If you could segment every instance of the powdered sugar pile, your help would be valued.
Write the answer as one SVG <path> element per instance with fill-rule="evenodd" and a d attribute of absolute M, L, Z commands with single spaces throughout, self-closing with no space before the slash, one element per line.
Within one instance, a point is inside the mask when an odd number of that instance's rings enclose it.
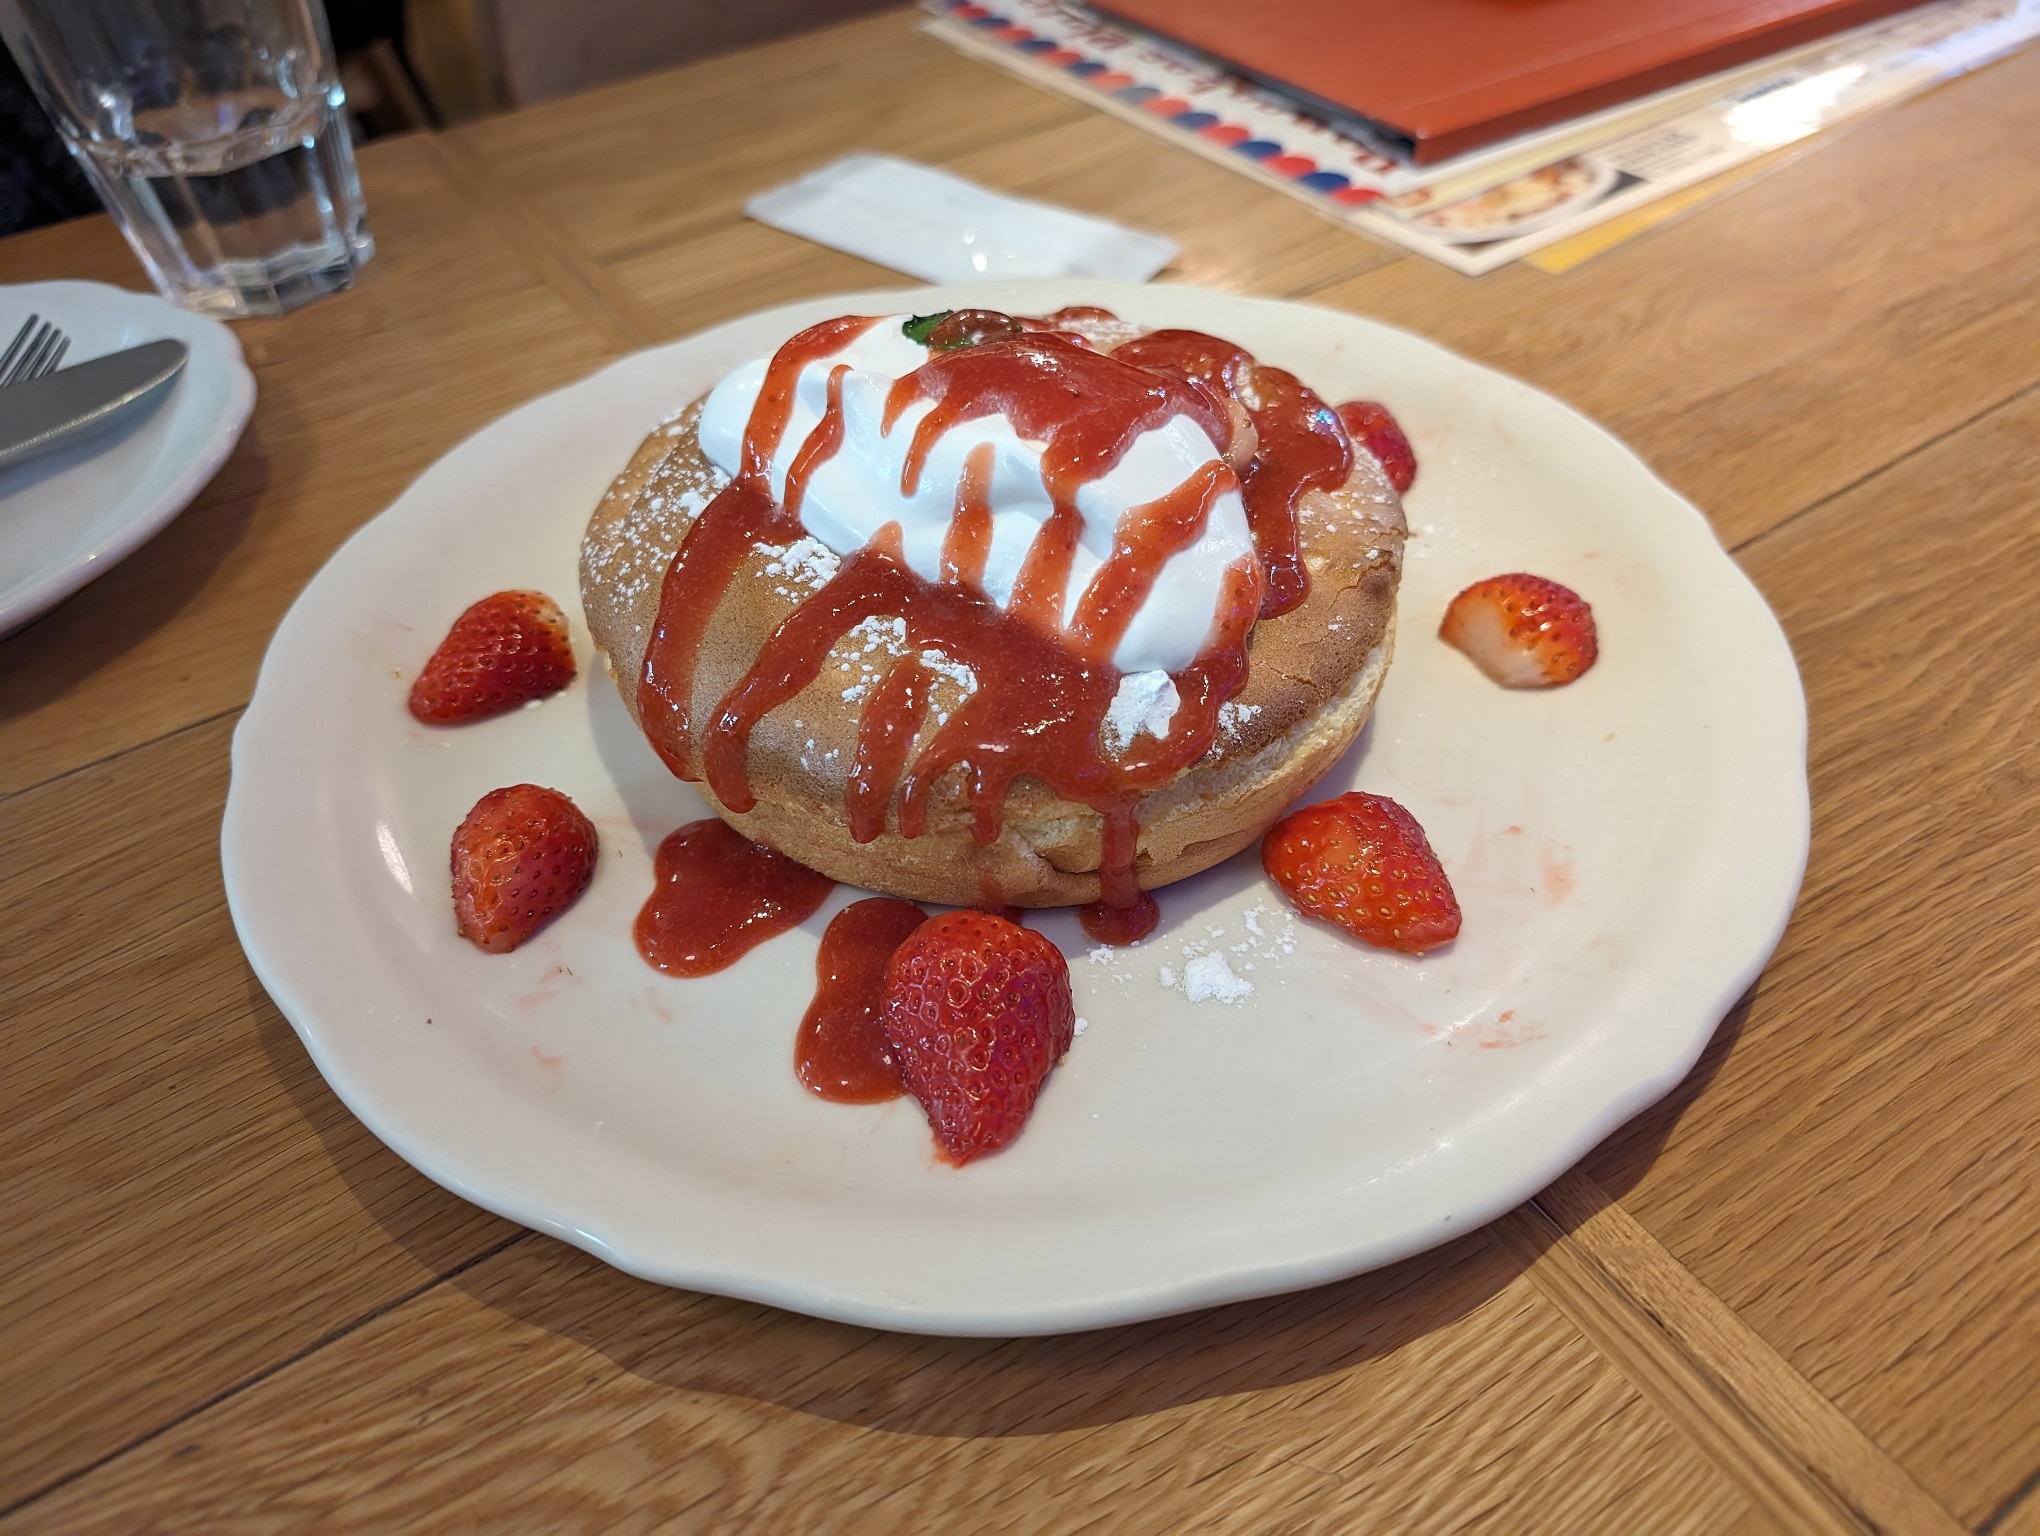
<path fill-rule="evenodd" d="M 1180 696 L 1168 672 L 1157 669 L 1123 675 L 1101 726 L 1101 735 L 1108 751 L 1122 754 L 1142 732 L 1164 740 L 1180 702 Z"/>
<path fill-rule="evenodd" d="M 1229 1004 L 1253 995 L 1255 989 L 1254 984 L 1235 973 L 1223 953 L 1207 953 L 1191 960 L 1185 965 L 1182 975 L 1183 990 L 1192 1003 L 1214 1000 Z"/>
<path fill-rule="evenodd" d="M 1175 938 L 1175 959 L 1158 963 L 1155 976 L 1161 987 L 1181 992 L 1192 1003 L 1215 1002 L 1232 1005 L 1254 995 L 1262 983 L 1281 984 L 1279 976 L 1271 976 L 1281 958 L 1296 951 L 1295 919 L 1286 909 L 1257 900 L 1229 923 L 1207 925 L 1203 935 Z M 1099 945 L 1087 952 L 1086 961 L 1122 986 L 1132 980 L 1135 951 Z"/>

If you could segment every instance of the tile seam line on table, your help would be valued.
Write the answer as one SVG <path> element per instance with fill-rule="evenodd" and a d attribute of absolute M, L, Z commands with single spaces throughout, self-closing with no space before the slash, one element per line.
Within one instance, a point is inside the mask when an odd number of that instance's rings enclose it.
<path fill-rule="evenodd" d="M 633 351 L 672 339 L 673 331 L 631 296 L 585 251 L 491 173 L 477 153 L 448 134 L 422 134 L 439 164 L 487 217 L 506 233 L 542 284 Z"/>
<path fill-rule="evenodd" d="M 1687 1443 L 1756 1507 L 1787 1530 L 1861 1535 L 1876 1529 L 1840 1500 L 1760 1423 L 1741 1400 L 1682 1350 L 1643 1306 L 1533 1200 L 1498 1218 L 1489 1228 L 1490 1240 L 1504 1256 L 1517 1262 L 1536 1290 Z"/>
<path fill-rule="evenodd" d="M 2028 1499 L 2040 1496 L 2040 1467 L 2036 1467 L 2034 1471 L 1998 1506 L 1976 1527 L 1976 1536 L 1989 1536 L 2024 1505 Z"/>
<path fill-rule="evenodd" d="M 246 1376 L 108 1452 L 0 1508 L 0 1521 L 8 1520 L 67 1487 L 94 1474 L 187 1423 L 425 1295 L 534 1235 L 531 1228 L 520 1228 L 506 1238 L 317 1337 L 292 1353 Z"/>
<path fill-rule="evenodd" d="M 0 806 L 28 794 L 54 786 L 85 772 L 114 763 L 133 753 L 159 745 L 187 732 L 197 730 L 245 710 L 248 701 L 244 699 L 211 714 L 172 727 L 146 739 L 128 744 L 35 781 L 10 790 L 0 791 Z"/>
<path fill-rule="evenodd" d="M 1615 1303 L 1635 1310 L 1660 1355 L 1734 1410 L 1824 1497 L 1845 1512 L 1855 1529 L 1960 1533 L 1964 1525 L 1831 1400 L 1787 1362 L 1727 1304 L 1663 1246 L 1591 1177 L 1574 1169 L 1525 1205 L 1551 1229 L 1542 1235 L 1578 1254 Z M 1642 1288 L 1624 1279 L 1602 1256 L 1602 1245 L 1565 1206 L 1591 1203 L 1626 1226 L 1625 1240 L 1640 1247 L 1695 1294 L 1679 1296 L 1679 1286 Z M 1673 1325 L 1684 1317 L 1688 1334 L 1727 1334 L 1714 1340 L 1722 1354 L 1740 1348 L 1761 1380 L 1756 1393 L 1726 1378 L 1741 1373 L 1719 1369 L 1702 1343 L 1680 1337 Z M 1580 1325 L 1568 1300 L 1548 1291 L 1554 1304 Z M 1775 1401 L 1770 1412 L 1753 1399 L 1766 1390 Z"/>
<path fill-rule="evenodd" d="M 1313 299 L 1341 285 L 1361 277 L 1374 277 L 1394 267 L 1422 259 L 1407 253 L 1389 249 L 1385 259 L 1373 266 L 1322 281 L 1309 283 L 1285 296 L 1292 302 L 1302 302 Z M 1402 330 L 1410 329 L 1380 316 L 1371 315 L 1329 304 L 1320 304 L 1312 306 L 1337 315 L 1369 319 Z M 1414 330 L 1410 332 L 1427 340 L 1435 339 Z"/>
<path fill-rule="evenodd" d="M 1901 465 L 1955 436 L 2040 389 L 2039 379 L 2018 388 L 1831 491 L 1825 493 L 1770 525 L 1728 547 L 1730 553 L 1739 556 L 1786 528 L 1819 511 Z"/>

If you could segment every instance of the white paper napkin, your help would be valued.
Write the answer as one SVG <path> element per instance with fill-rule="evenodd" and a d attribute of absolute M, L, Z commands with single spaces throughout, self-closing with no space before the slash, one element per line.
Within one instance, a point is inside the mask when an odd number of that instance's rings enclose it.
<path fill-rule="evenodd" d="M 768 225 L 932 282 L 962 281 L 982 277 L 1085 276 L 1145 282 L 1174 258 L 1180 249 L 1173 241 L 1062 208 L 998 194 L 949 173 L 887 155 L 854 154 L 748 201 L 745 212 Z"/>

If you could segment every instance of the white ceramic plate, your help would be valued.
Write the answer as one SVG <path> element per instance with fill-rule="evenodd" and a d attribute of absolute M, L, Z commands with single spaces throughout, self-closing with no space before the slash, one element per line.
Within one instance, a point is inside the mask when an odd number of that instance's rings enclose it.
<path fill-rule="evenodd" d="M 57 281 L 0 288 L 0 347 L 32 313 L 59 326 L 71 339 L 66 366 L 165 337 L 184 341 L 190 350 L 185 368 L 158 397 L 126 413 L 107 428 L 0 471 L 0 636 L 24 624 L 118 563 L 173 519 L 210 480 L 238 441 L 254 401 L 254 383 L 235 337 L 225 326 L 150 296 L 91 282 Z"/>
<path fill-rule="evenodd" d="M 281 624 L 236 737 L 222 851 L 233 914 L 253 966 L 342 1100 L 403 1157 L 459 1194 L 647 1277 L 857 1322 L 927 1332 L 1015 1334 L 1111 1324 L 1330 1280 L 1436 1245 L 1514 1206 L 1678 1081 L 1775 946 L 1801 880 L 1808 828 L 1802 691 L 1778 624 L 1695 511 L 1607 433 L 1554 400 L 1413 337 L 1343 313 L 1198 291 L 1070 281 L 928 289 L 807 301 L 641 354 L 510 414 L 453 451 L 335 555 Z M 1297 373 L 1331 398 L 1380 398 L 1406 423 L 1420 458 L 1397 656 L 1370 728 L 1323 791 L 1358 785 L 1397 797 L 1426 825 L 1464 903 L 1464 936 L 1419 962 L 1289 920 L 1251 854 L 1164 892 L 1158 936 L 1093 960 L 1067 913 L 1039 923 L 1070 955 L 1084 1031 L 1012 1148 L 959 1171 L 938 1163 L 917 1105 L 838 1106 L 807 1095 L 790 1066 L 821 927 L 856 892 L 844 887 L 814 920 L 710 979 L 670 980 L 644 966 L 629 938 L 658 840 L 704 807 L 656 763 L 592 654 L 570 691 L 463 729 L 419 727 L 403 708 L 409 680 L 464 605 L 499 587 L 543 587 L 575 617 L 577 544 L 592 504 L 645 432 L 740 362 L 826 314 L 931 309 L 970 302 L 1034 312 L 1096 301 L 1144 323 L 1208 328 Z M 446 873 L 449 833 L 481 793 L 523 779 L 564 789 L 595 819 L 605 843 L 594 883 L 578 905 L 512 956 L 486 956 L 454 935 Z M 1521 568 L 1579 588 L 1599 616 L 1602 660 L 1575 686 L 1537 694 L 1499 690 L 1432 634 L 1446 598 L 1472 579 Z M 1212 948 L 1255 990 L 1241 1002 L 1192 1002 L 1180 985 L 1186 958 Z"/>

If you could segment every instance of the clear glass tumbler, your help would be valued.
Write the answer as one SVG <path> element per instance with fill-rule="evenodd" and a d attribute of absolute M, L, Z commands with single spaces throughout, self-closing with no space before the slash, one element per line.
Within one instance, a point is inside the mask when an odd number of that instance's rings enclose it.
<path fill-rule="evenodd" d="M 351 284 L 356 269 L 373 255 L 327 25 L 320 0 L 0 0 L 0 31 L 71 150 L 79 160 L 161 293 L 187 308 L 222 317 L 276 315 Z"/>

